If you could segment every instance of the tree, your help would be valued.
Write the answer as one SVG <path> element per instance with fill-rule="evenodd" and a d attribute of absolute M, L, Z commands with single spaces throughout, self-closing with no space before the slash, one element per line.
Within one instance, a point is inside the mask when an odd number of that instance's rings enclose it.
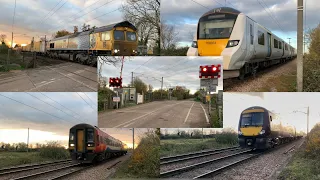
<path fill-rule="evenodd" d="M 311 40 L 310 43 L 309 50 L 310 54 L 315 54 L 319 56 L 320 56 L 320 23 L 317 27 L 310 31 L 309 36 Z"/>
<path fill-rule="evenodd" d="M 59 31 L 54 34 L 53 33 L 53 38 L 63 37 L 64 36 L 72 34 L 73 33 L 71 33 L 66 30 L 61 30 Z"/>
<path fill-rule="evenodd" d="M 137 77 L 136 77 L 133 83 L 134 87 L 136 88 L 136 92 L 138 93 L 145 94 L 147 91 L 148 86 L 140 79 Z"/>
<path fill-rule="evenodd" d="M 78 26 L 74 26 L 74 33 L 78 33 Z"/>
<path fill-rule="evenodd" d="M 161 49 L 168 50 L 170 48 L 175 48 L 178 40 L 177 36 L 178 34 L 178 32 L 176 32 L 175 27 L 174 25 L 164 24 L 166 23 L 161 23 Z"/>
<path fill-rule="evenodd" d="M 3 45 L 4 43 L 5 45 L 5 39 L 8 37 L 4 34 L 0 34 L 0 39 Z"/>
<path fill-rule="evenodd" d="M 139 34 L 139 43 L 143 45 L 146 45 L 149 40 L 157 41 L 156 42 L 157 46 L 157 50 L 156 54 L 160 55 L 160 47 L 161 49 L 160 40 L 160 36 L 161 32 L 160 27 L 160 0 L 127 0 L 125 5 L 122 6 L 122 11 L 124 14 L 124 19 L 131 22 L 132 23 L 137 27 Z"/>
<path fill-rule="evenodd" d="M 150 83 L 148 86 L 148 91 L 152 91 L 153 89 L 153 87 Z"/>
<path fill-rule="evenodd" d="M 21 45 L 17 44 L 13 47 L 16 48 L 21 47 Z"/>

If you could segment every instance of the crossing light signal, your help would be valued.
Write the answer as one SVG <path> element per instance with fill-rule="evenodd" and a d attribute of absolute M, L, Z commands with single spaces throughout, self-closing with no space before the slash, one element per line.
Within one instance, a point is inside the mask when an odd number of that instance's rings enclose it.
<path fill-rule="evenodd" d="M 208 65 L 200 66 L 199 74 L 199 78 L 203 79 L 206 78 L 220 78 L 221 69 L 221 65 L 219 64 L 217 65 Z"/>
<path fill-rule="evenodd" d="M 122 88 L 122 78 L 117 77 L 115 78 L 110 78 L 109 81 L 109 87 L 118 87 Z"/>

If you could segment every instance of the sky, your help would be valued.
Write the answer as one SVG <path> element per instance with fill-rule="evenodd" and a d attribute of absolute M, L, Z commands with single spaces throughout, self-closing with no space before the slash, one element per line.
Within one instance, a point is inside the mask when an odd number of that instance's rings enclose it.
<path fill-rule="evenodd" d="M 84 92 L 74 93 L 70 92 L 66 93 L 58 93 L 52 92 L 48 93 L 36 92 L 30 93 L 16 92 L 14 93 L 0 93 L 0 142 L 12 143 L 27 142 L 28 127 L 29 129 L 29 137 L 30 143 L 44 143 L 47 141 L 59 141 L 61 144 L 66 145 L 69 134 L 69 129 L 73 126 L 80 123 L 85 123 L 97 126 L 97 93 L 91 92 Z"/>
<path fill-rule="evenodd" d="M 99 128 L 103 131 L 123 142 L 128 145 L 129 149 L 133 147 L 133 140 L 132 136 L 133 136 L 132 128 Z M 154 129 L 140 128 L 134 128 L 134 138 L 135 148 L 136 148 L 140 141 L 140 138 L 143 137 L 146 132 L 148 132 L 148 130 L 152 130 Z"/>
<path fill-rule="evenodd" d="M 46 36 L 50 39 L 53 33 L 63 29 L 73 32 L 73 26 L 78 26 L 80 31 L 81 27 L 84 23 L 92 25 L 91 27 L 96 26 L 98 27 L 114 23 L 119 22 L 123 19 L 122 14 L 118 9 L 126 0 L 45 0 L 17 0 L 16 7 L 16 11 L 13 30 L 14 34 L 14 43 L 23 44 L 29 44 L 33 36 L 37 42 L 42 37 Z M 11 36 L 13 19 L 15 2 L 14 0 L 0 0 L 1 5 L 0 18 L 0 34 L 4 34 L 7 35 L 7 40 L 11 41 Z"/>
<path fill-rule="evenodd" d="M 197 91 L 200 87 L 199 70 L 199 65 L 204 65 L 221 64 L 222 68 L 222 61 L 221 57 L 193 57 L 189 56 L 185 57 L 181 56 L 173 57 L 174 56 L 152 57 L 143 56 L 141 57 L 126 57 L 123 67 L 123 75 L 122 73 L 123 80 L 123 84 L 127 85 L 131 83 L 131 72 L 133 72 L 133 76 L 139 78 L 147 84 L 151 84 L 154 89 L 161 89 L 161 78 L 164 77 L 163 89 L 166 89 L 170 87 L 180 86 L 184 86 L 189 89 L 192 94 Z M 105 64 L 102 65 L 102 71 L 101 75 L 108 78 L 110 77 L 120 77 L 121 64 L 119 60 L 116 66 Z M 221 76 L 218 81 L 218 85 L 217 90 L 223 90 L 223 76 L 221 71 Z M 100 62 L 98 66 L 98 70 L 100 66 Z"/>
<path fill-rule="evenodd" d="M 223 93 L 224 108 L 223 109 L 224 113 L 223 128 L 232 128 L 237 131 L 240 115 L 243 110 L 252 106 L 262 106 L 276 114 L 276 118 L 280 118 L 283 123 L 292 126 L 296 127 L 296 131 L 298 132 L 302 131 L 307 132 L 307 115 L 303 113 L 307 113 L 307 108 L 309 105 L 309 132 L 315 124 L 320 122 L 320 112 L 319 107 L 320 97 L 320 93 L 316 93 L 310 92 L 306 93 L 300 92 L 269 92 L 265 93 Z M 298 112 L 294 113 L 294 111 L 302 111 Z"/>
<path fill-rule="evenodd" d="M 290 42 L 287 38 L 291 38 L 291 45 L 296 48 L 297 34 L 297 0 L 226 0 L 161 0 L 161 21 L 164 22 L 175 25 L 176 29 L 178 33 L 179 43 L 180 46 L 191 45 L 193 38 L 193 36 L 196 32 L 198 20 L 204 13 L 214 8 L 225 6 L 225 2 L 227 2 L 227 6 L 234 8 L 245 14 L 257 22 L 270 30 L 285 41 Z M 306 25 L 306 29 L 314 28 L 318 25 L 320 16 L 318 12 L 320 8 L 320 3 L 316 0 L 306 0 L 306 14 L 307 18 Z"/>

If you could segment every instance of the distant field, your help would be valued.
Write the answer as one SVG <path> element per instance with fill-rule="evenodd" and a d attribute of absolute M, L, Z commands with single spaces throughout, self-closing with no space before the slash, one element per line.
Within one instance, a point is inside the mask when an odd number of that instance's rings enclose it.
<path fill-rule="evenodd" d="M 203 139 L 205 140 L 199 139 L 175 139 L 165 140 L 161 140 L 160 153 L 160 157 L 167 156 L 175 155 L 179 154 L 191 152 L 204 150 L 205 149 L 216 149 L 233 146 L 233 144 L 227 144 L 217 143 L 215 139 L 211 138 L 212 139 Z"/>

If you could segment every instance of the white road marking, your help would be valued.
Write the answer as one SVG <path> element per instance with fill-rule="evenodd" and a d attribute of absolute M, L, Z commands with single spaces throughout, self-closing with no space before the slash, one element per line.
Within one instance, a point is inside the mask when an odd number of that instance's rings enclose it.
<path fill-rule="evenodd" d="M 127 127 L 135 123 L 136 122 L 132 122 L 128 124 L 122 127 Z"/>
<path fill-rule="evenodd" d="M 184 124 L 186 123 L 191 111 L 191 110 L 194 104 L 194 101 L 192 105 L 192 106 L 191 106 L 185 119 Z"/>
<path fill-rule="evenodd" d="M 130 122 L 133 122 L 141 118 L 149 115 L 154 113 L 155 112 L 168 106 L 171 106 L 176 105 L 181 103 L 183 102 L 179 102 L 179 103 L 168 105 L 165 106 L 160 108 L 148 113 L 133 119 L 118 125 L 113 127 L 113 128 L 117 128 L 127 124 L 128 127 L 128 123 L 133 124 Z"/>
<path fill-rule="evenodd" d="M 202 108 L 205 114 L 206 120 L 208 125 L 209 124 L 210 124 L 208 117 L 204 108 L 201 104 L 200 102 L 200 105 Z"/>

